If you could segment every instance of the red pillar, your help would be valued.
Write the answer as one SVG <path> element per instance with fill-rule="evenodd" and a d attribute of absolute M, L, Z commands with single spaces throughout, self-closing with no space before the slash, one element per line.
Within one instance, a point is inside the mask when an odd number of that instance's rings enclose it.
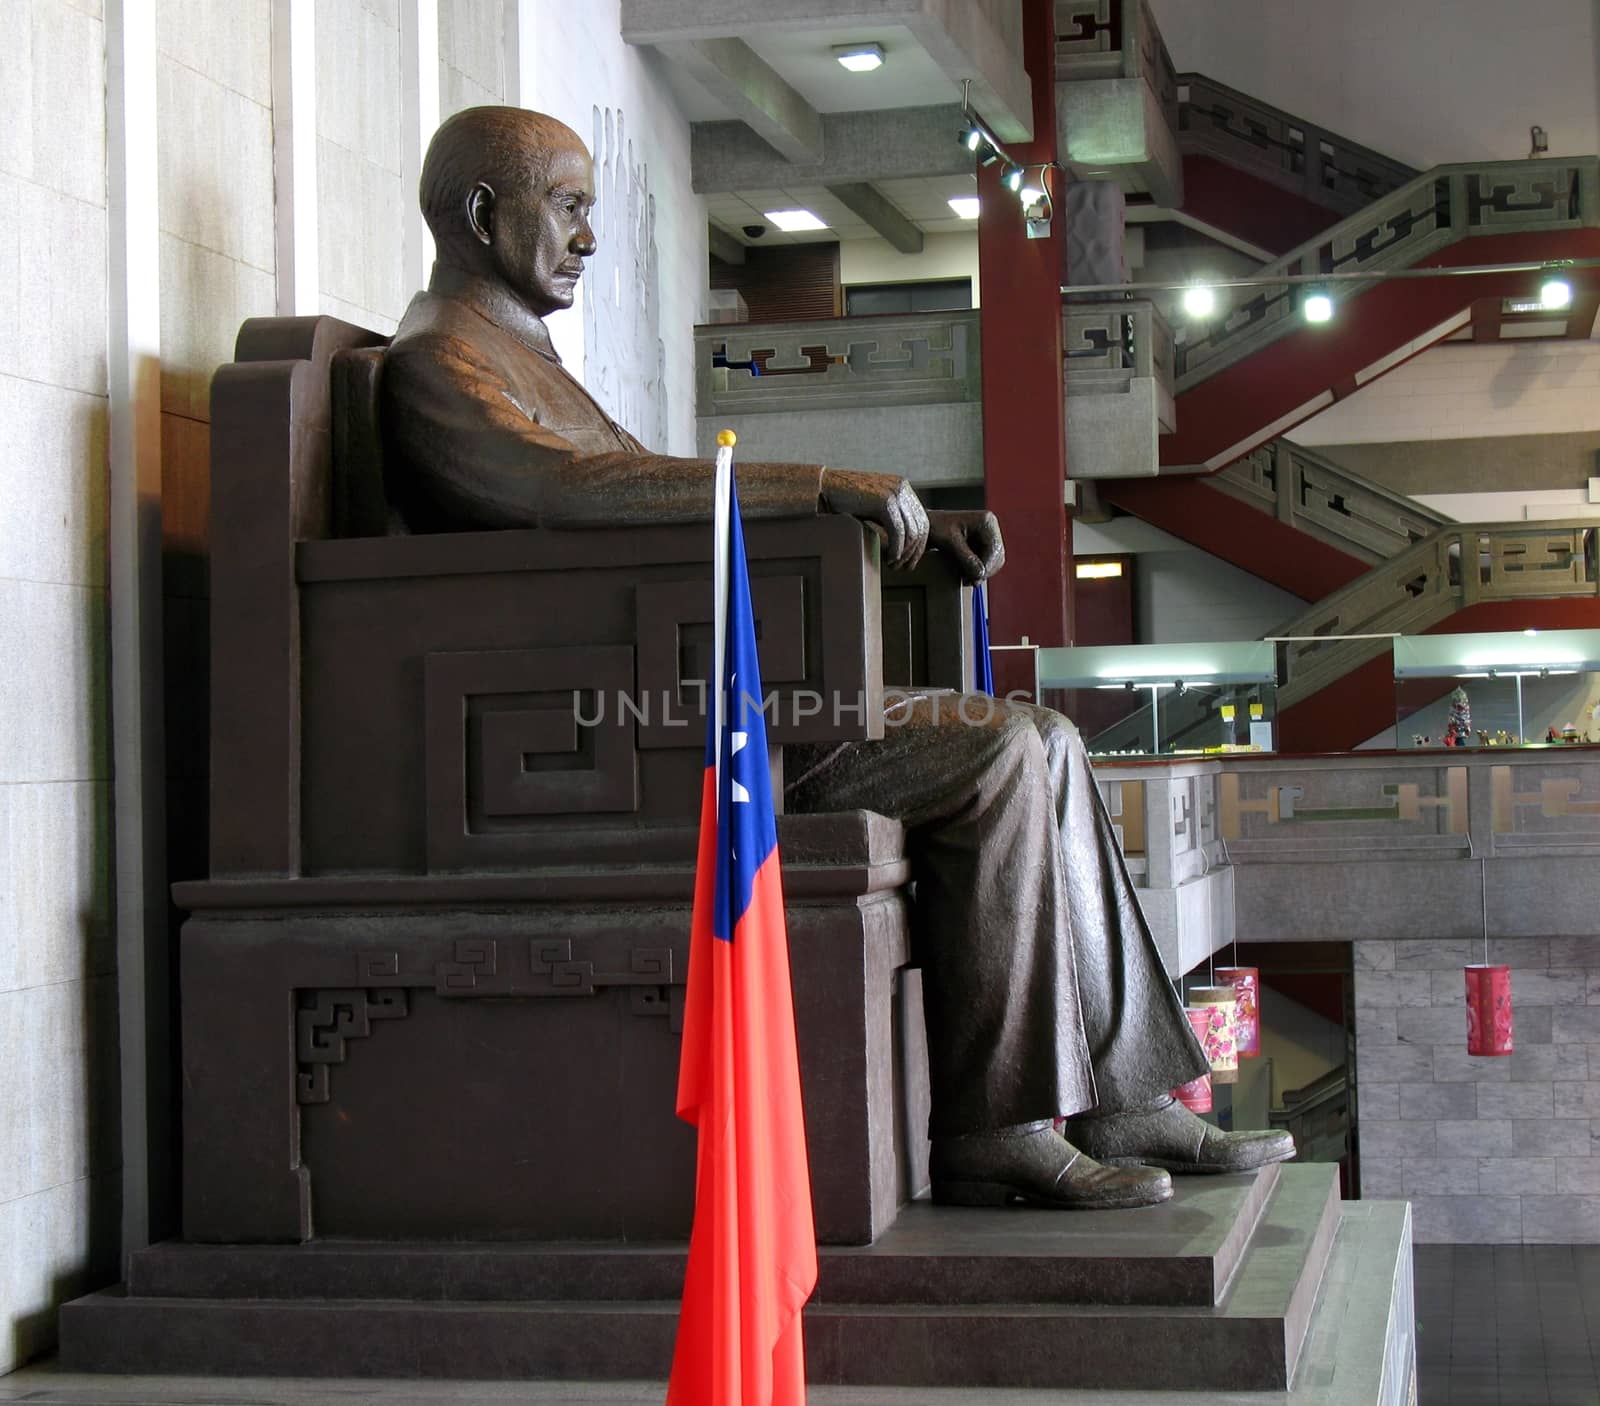
<path fill-rule="evenodd" d="M 1049 237 L 1029 240 L 1020 200 L 1001 184 L 1002 162 L 978 169 L 982 379 L 986 504 L 1000 519 L 1007 547 L 1007 565 L 990 586 L 991 640 L 996 645 L 1017 644 L 1024 635 L 1035 645 L 1058 646 L 1070 643 L 1069 607 L 1070 521 L 1063 502 L 1066 465 L 1061 284 L 1064 185 L 1059 172 L 1045 172 L 1057 204 Z M 1032 82 L 1034 142 L 1005 144 L 1021 165 L 1057 160 L 1053 0 L 1024 0 L 1025 63 Z M 995 655 L 996 691 L 1032 686 L 1031 664 L 1023 653 Z"/>

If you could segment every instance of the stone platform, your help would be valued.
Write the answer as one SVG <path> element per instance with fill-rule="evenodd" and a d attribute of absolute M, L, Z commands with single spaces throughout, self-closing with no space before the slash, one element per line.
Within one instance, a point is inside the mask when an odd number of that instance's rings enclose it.
<path fill-rule="evenodd" d="M 808 1375 L 816 1385 L 1181 1390 L 1205 1381 L 1243 1391 L 1283 1392 L 1293 1383 L 1341 1217 L 1334 1167 L 1289 1165 L 1249 1177 L 1182 1180 L 1172 1203 L 1140 1211 L 1072 1214 L 1019 1210 L 986 1212 L 913 1203 L 873 1247 L 824 1249 L 818 1291 L 807 1313 Z M 134 1257 L 129 1285 L 68 1304 L 61 1317 L 62 1361 L 67 1369 L 143 1373 L 596 1381 L 661 1379 L 669 1362 L 684 1260 L 682 1246 L 395 1244 L 323 1241 L 304 1246 L 157 1246 Z M 1410 1253 L 1402 1214 L 1398 1245 L 1388 1245 L 1390 1289 L 1379 1304 L 1388 1322 L 1398 1249 Z"/>

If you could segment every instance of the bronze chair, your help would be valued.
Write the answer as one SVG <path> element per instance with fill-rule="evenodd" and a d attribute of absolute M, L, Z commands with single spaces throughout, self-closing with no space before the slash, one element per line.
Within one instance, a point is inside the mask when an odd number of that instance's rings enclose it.
<path fill-rule="evenodd" d="M 189 917 L 181 942 L 185 1239 L 220 1243 L 297 1242 L 319 1235 L 390 1239 L 651 1239 L 686 1235 L 692 1203 L 694 1136 L 672 1113 L 710 663 L 710 534 L 704 527 L 406 535 L 384 482 L 376 413 L 384 338 L 329 317 L 250 320 L 212 393 L 212 800 L 209 879 L 176 888 Z M 870 1243 L 925 1180 L 926 1078 L 918 977 L 909 952 L 904 834 L 894 821 L 860 813 L 779 817 L 818 1231 L 823 1243 Z M 962 684 L 970 657 L 966 590 L 936 558 L 882 586 L 875 542 L 850 518 L 751 523 L 747 535 L 765 683 L 778 700 L 769 738 L 780 784 L 784 744 L 881 735 L 884 672 L 910 685 Z"/>

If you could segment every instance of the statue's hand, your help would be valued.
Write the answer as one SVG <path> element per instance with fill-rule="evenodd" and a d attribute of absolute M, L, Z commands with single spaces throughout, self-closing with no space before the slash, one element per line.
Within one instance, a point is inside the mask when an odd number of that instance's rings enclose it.
<path fill-rule="evenodd" d="M 894 475 L 827 468 L 822 472 L 821 499 L 828 511 L 856 517 L 877 532 L 884 544 L 885 565 L 892 568 L 908 568 L 917 565 L 928 545 L 929 517 L 906 479 Z"/>
<path fill-rule="evenodd" d="M 1005 563 L 1005 551 L 998 521 L 993 513 L 980 510 L 934 510 L 929 512 L 929 545 L 949 554 L 964 579 L 969 582 L 978 582 L 993 576 Z"/>

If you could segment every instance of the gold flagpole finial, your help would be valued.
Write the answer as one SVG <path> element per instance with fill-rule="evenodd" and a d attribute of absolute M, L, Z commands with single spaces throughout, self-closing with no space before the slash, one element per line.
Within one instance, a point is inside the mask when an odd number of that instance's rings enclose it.
<path fill-rule="evenodd" d="M 737 435 L 732 429 L 724 429 L 717 434 L 717 443 L 719 447 L 731 448 L 737 444 Z"/>

